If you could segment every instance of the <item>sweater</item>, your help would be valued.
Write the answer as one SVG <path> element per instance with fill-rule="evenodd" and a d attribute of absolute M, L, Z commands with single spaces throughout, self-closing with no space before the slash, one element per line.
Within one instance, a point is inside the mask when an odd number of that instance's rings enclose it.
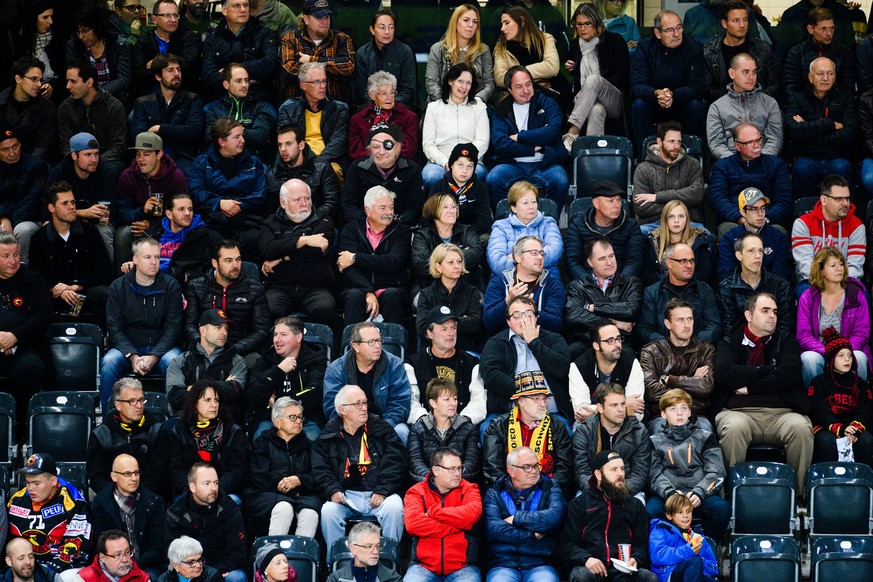
<path fill-rule="evenodd" d="M 706 124 L 707 139 L 710 150 L 714 158 L 719 159 L 730 156 L 736 152 L 732 132 L 735 127 L 741 123 L 753 123 L 760 131 L 765 140 L 762 153 L 777 156 L 782 149 L 783 139 L 782 114 L 775 98 L 763 92 L 759 83 L 750 91 L 737 93 L 732 84 L 727 87 L 727 93 L 715 101 L 709 108 Z"/>
<path fill-rule="evenodd" d="M 447 102 L 439 99 L 430 102 L 426 109 L 422 131 L 422 144 L 423 152 L 429 162 L 441 166 L 445 166 L 454 147 L 463 143 L 472 143 L 478 150 L 480 159 L 484 159 L 490 143 L 490 125 L 486 104 L 475 98 L 470 103 L 469 99 L 460 105 L 455 104 L 450 97 Z"/>
<path fill-rule="evenodd" d="M 702 168 L 697 160 L 689 157 L 685 146 L 681 146 L 678 158 L 670 164 L 660 156 L 660 147 L 656 142 L 649 146 L 645 161 L 639 164 L 634 172 L 634 195 L 652 193 L 656 195 L 655 202 L 642 206 L 634 199 L 633 205 L 636 218 L 640 224 L 657 223 L 667 202 L 674 200 L 678 200 L 684 203 L 690 214 L 689 221 L 703 223 L 703 213 L 704 183 Z"/>
<path fill-rule="evenodd" d="M 792 254 L 796 268 L 795 273 L 797 281 L 808 280 L 814 254 L 824 247 L 834 247 L 840 250 L 847 261 L 849 276 L 858 279 L 862 278 L 866 248 L 866 229 L 863 223 L 855 214 L 855 205 L 850 205 L 847 217 L 834 222 L 827 221 L 823 214 L 821 201 L 817 201 L 812 211 L 801 216 L 794 221 L 791 233 Z"/>

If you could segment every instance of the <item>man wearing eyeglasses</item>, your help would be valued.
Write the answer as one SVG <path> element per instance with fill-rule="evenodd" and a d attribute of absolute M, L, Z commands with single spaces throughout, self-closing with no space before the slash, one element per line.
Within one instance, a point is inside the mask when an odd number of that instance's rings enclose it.
<path fill-rule="evenodd" d="M 404 582 L 477 582 L 481 580 L 479 567 L 478 522 L 482 512 L 482 501 L 478 486 L 464 479 L 463 463 L 459 452 L 442 446 L 434 452 L 431 459 L 431 472 L 424 480 L 410 487 L 404 498 L 404 521 L 406 530 L 412 538 L 413 548 L 410 564 L 404 577 Z"/>
<path fill-rule="evenodd" d="M 382 347 L 383 340 L 379 329 L 372 322 L 362 322 L 355 326 L 351 333 L 351 349 L 342 356 L 329 364 L 325 373 L 324 380 L 323 410 L 328 420 L 335 418 L 339 412 L 335 405 L 336 396 L 343 386 L 354 384 L 362 390 L 370 407 L 370 412 L 377 415 L 384 421 L 393 427 L 405 444 L 408 434 L 408 427 L 406 423 L 410 410 L 411 388 L 402 360 Z"/>
<path fill-rule="evenodd" d="M 351 516 L 376 516 L 385 536 L 399 542 L 403 532 L 403 502 L 400 496 L 408 471 L 407 454 L 404 445 L 390 425 L 371 410 L 365 392 L 357 385 L 347 384 L 335 393 L 333 413 L 313 446 L 312 455 L 312 474 L 316 487 L 321 493 L 324 503 L 321 510 L 321 527 L 328 548 L 332 547 L 335 540 L 343 535 L 346 519 Z"/>
<path fill-rule="evenodd" d="M 401 582 L 402 577 L 394 568 L 386 566 L 380 561 L 381 541 L 381 533 L 379 525 L 366 521 L 362 521 L 351 528 L 348 535 L 348 544 L 349 552 L 352 556 L 352 561 L 333 573 L 327 578 L 327 582 L 349 582 L 353 581 L 365 582 L 373 577 L 376 582 Z"/>
<path fill-rule="evenodd" d="M 676 243 L 668 246 L 665 253 L 666 259 L 667 273 L 661 280 L 644 289 L 643 306 L 639 324 L 636 329 L 641 345 L 667 337 L 667 331 L 663 322 L 663 314 L 668 301 L 676 296 L 691 303 L 694 313 L 694 337 L 712 343 L 718 340 L 722 329 L 716 295 L 708 283 L 695 278 L 696 261 L 694 252 L 691 247 L 683 243 Z"/>
<path fill-rule="evenodd" d="M 542 476 L 540 463 L 536 453 L 530 447 L 519 447 L 506 454 L 506 473 L 498 478 L 493 487 L 486 492 L 484 506 L 486 534 L 490 544 L 490 565 L 488 577 L 493 582 L 520 582 L 527 579 L 542 582 L 558 582 L 557 561 L 557 535 L 565 515 L 565 501 L 561 490 L 554 481 Z"/>
<path fill-rule="evenodd" d="M 157 0 L 152 7 L 155 29 L 140 36 L 132 50 L 134 77 L 137 83 L 137 95 L 142 96 L 152 93 L 155 86 L 155 79 L 152 64 L 155 57 L 160 54 L 171 54 L 177 56 L 182 72 L 182 87 L 190 91 L 199 90 L 200 68 L 200 58 L 202 43 L 198 34 L 180 25 L 181 19 L 179 8 L 175 0 Z"/>
<path fill-rule="evenodd" d="M 149 582 L 150 574 L 143 570 L 134 558 L 137 553 L 122 530 L 113 529 L 101 533 L 97 541 L 96 548 L 97 553 L 92 564 L 78 571 L 76 575 L 85 582 Z"/>
<path fill-rule="evenodd" d="M 54 161 L 57 141 L 57 116 L 55 105 L 43 92 L 44 86 L 45 64 L 32 56 L 24 56 L 12 64 L 13 85 L 0 92 L 0 122 L 13 128 L 21 141 L 21 148 L 25 154 L 32 155 L 48 163 Z"/>
<path fill-rule="evenodd" d="M 792 143 L 794 158 L 791 169 L 794 198 L 814 196 L 816 186 L 821 178 L 833 174 L 841 175 L 851 184 L 854 174 L 854 167 L 851 162 L 859 123 L 857 104 L 853 92 L 837 84 L 835 63 L 826 57 L 816 58 L 809 66 L 808 84 L 790 94 L 785 112 L 786 132 Z"/>
<path fill-rule="evenodd" d="M 156 493 L 165 493 L 165 477 L 163 473 L 164 434 L 162 430 L 162 422 L 146 411 L 145 394 L 140 379 L 125 377 L 116 381 L 112 388 L 112 397 L 102 423 L 94 429 L 88 442 L 87 471 L 90 488 L 99 493 L 107 489 L 112 489 L 113 477 L 112 468 L 117 456 L 123 453 L 133 456 L 143 471 L 143 484 Z"/>
<path fill-rule="evenodd" d="M 108 487 L 96 495 L 91 503 L 93 530 L 93 535 L 102 537 L 104 533 L 115 530 L 125 532 L 137 559 L 137 565 L 153 577 L 164 571 L 166 564 L 165 540 L 164 542 L 166 514 L 163 498 L 142 484 L 143 476 L 136 458 L 127 454 L 120 454 L 115 459 L 112 466 L 111 476 L 114 486 Z M 156 471 L 163 476 L 163 470 Z"/>
<path fill-rule="evenodd" d="M 852 202 L 851 185 L 845 177 L 838 175 L 830 175 L 823 180 L 820 187 L 820 197 L 812 211 L 801 216 L 794 221 L 791 234 L 792 255 L 795 263 L 797 287 L 796 292 L 798 297 L 809 285 L 808 281 L 813 258 L 816 252 L 824 247 L 834 247 L 840 250 L 847 262 L 850 277 L 862 279 L 866 252 L 866 229 L 863 223 L 855 214 L 856 207 Z"/>
<path fill-rule="evenodd" d="M 572 496 L 573 480 L 573 455 L 570 432 L 566 421 L 557 414 L 548 411 L 555 406 L 551 401 L 553 396 L 546 384 L 544 372 L 537 370 L 515 374 L 515 392 L 510 398 L 512 406 L 509 412 L 492 419 L 484 434 L 482 455 L 485 483 L 494 485 L 507 471 L 506 454 L 521 447 L 529 447 L 536 456 L 536 470 L 555 482 L 568 498 Z"/>
<path fill-rule="evenodd" d="M 699 136 L 704 135 L 704 124 L 706 113 L 705 94 L 705 75 L 702 45 L 690 37 L 684 38 L 681 18 L 673 11 L 665 10 L 655 15 L 653 35 L 641 40 L 631 58 L 631 69 L 630 74 L 632 103 L 631 118 L 635 143 L 639 147 L 647 137 L 653 133 L 655 123 L 682 118 L 685 132 Z"/>

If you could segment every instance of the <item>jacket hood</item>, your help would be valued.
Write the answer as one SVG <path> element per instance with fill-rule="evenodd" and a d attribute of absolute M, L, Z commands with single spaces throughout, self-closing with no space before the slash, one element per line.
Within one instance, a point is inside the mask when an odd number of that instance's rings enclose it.
<path fill-rule="evenodd" d="M 526 225 L 520 221 L 515 213 L 511 212 L 508 218 L 510 224 L 514 229 L 535 228 L 539 226 L 544 220 L 544 215 L 542 211 L 537 211 L 536 217 L 530 222 Z"/>
<path fill-rule="evenodd" d="M 183 237 L 188 235 L 192 231 L 197 228 L 206 225 L 199 214 L 194 214 L 191 225 L 182 229 Z M 161 224 L 165 232 L 170 232 L 170 219 L 165 216 L 161 221 Z"/>
<path fill-rule="evenodd" d="M 744 97 L 748 99 L 761 93 L 762 89 L 760 83 L 756 83 L 755 87 L 749 91 L 740 93 L 735 91 L 733 88 L 733 83 L 729 83 L 726 85 L 727 93 L 730 97 L 735 99 L 739 99 Z"/>
<path fill-rule="evenodd" d="M 687 149 L 684 145 L 680 146 L 679 154 L 676 160 L 672 163 L 669 164 L 659 155 L 660 147 L 657 142 L 650 144 L 647 153 L 646 161 L 654 164 L 664 169 L 676 166 L 682 162 L 687 156 Z"/>
<path fill-rule="evenodd" d="M 845 218 L 841 219 L 835 223 L 829 223 L 823 214 L 821 199 L 816 203 L 812 211 L 813 217 L 814 219 L 823 223 L 822 232 L 828 232 L 824 225 L 837 224 L 841 230 L 844 227 L 849 228 L 850 221 L 854 219 L 855 215 L 856 206 L 850 202 L 849 211 Z"/>

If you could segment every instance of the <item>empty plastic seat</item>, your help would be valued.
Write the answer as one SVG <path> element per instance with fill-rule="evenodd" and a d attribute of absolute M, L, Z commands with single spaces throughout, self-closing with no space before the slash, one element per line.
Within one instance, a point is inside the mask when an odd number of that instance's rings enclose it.
<path fill-rule="evenodd" d="M 810 535 L 829 534 L 852 535 L 870 535 L 873 524 L 873 469 L 862 463 L 849 463 L 830 462 L 813 464 L 808 471 L 806 481 L 809 494 L 809 514 L 807 522 Z"/>
<path fill-rule="evenodd" d="M 800 582 L 800 551 L 797 543 L 793 538 L 776 536 L 743 536 L 734 540 L 731 553 L 732 577 L 733 582 Z"/>
<path fill-rule="evenodd" d="M 557 222 L 559 219 L 557 204 L 554 200 L 545 197 L 541 194 L 537 199 L 538 203 L 538 210 L 542 212 L 545 215 L 554 218 Z M 495 210 L 495 220 L 508 218 L 510 210 L 508 199 L 503 199 L 499 201 Z"/>
<path fill-rule="evenodd" d="M 50 355 L 56 371 L 56 387 L 60 390 L 99 390 L 99 373 L 101 354 L 103 347 L 103 333 L 99 326 L 86 323 L 52 323 L 47 333 Z"/>
<path fill-rule="evenodd" d="M 17 455 L 18 447 L 15 441 L 16 405 L 15 398 L 10 394 L 0 392 L 0 464 L 11 464 Z"/>
<path fill-rule="evenodd" d="M 796 529 L 796 478 L 794 469 L 787 464 L 767 462 L 735 463 L 730 470 L 732 516 L 730 523 L 732 535 L 763 534 L 791 536 Z"/>
<path fill-rule="evenodd" d="M 811 540 L 810 549 L 811 558 L 810 575 L 811 582 L 823 582 L 857 580 L 873 580 L 873 537 L 864 537 L 821 536 Z"/>
<path fill-rule="evenodd" d="M 81 392 L 58 392 L 40 392 L 31 398 L 28 409 L 29 425 L 28 441 L 25 452 L 26 457 L 34 452 L 47 453 L 58 462 L 85 462 L 89 438 L 95 423 L 95 410 L 93 393 Z"/>
<path fill-rule="evenodd" d="M 628 137 L 603 135 L 602 136 L 579 136 L 573 143 L 571 154 L 573 170 L 573 184 L 578 198 L 591 197 L 594 184 L 601 180 L 610 180 L 629 193 L 632 188 L 633 147 Z"/>
<path fill-rule="evenodd" d="M 252 556 L 256 555 L 258 549 L 268 544 L 275 544 L 281 549 L 288 559 L 289 564 L 296 572 L 298 582 L 318 582 L 318 568 L 320 560 L 320 549 L 317 541 L 311 538 L 293 535 L 278 536 L 265 536 L 257 538 L 252 545 Z"/>
<path fill-rule="evenodd" d="M 383 340 L 383 349 L 405 361 L 405 355 L 407 343 L 407 338 L 406 329 L 401 325 L 394 323 L 378 322 L 373 324 L 380 330 L 381 336 Z M 352 324 L 345 327 L 342 337 L 343 353 L 347 352 L 351 347 L 351 333 L 356 324 Z"/>
<path fill-rule="evenodd" d="M 334 338 L 332 329 L 329 326 L 312 322 L 306 322 L 304 325 L 304 331 L 303 340 L 322 345 L 326 348 L 328 361 L 332 361 L 332 357 L 334 346 Z"/>
<path fill-rule="evenodd" d="M 816 203 L 819 201 L 820 197 L 816 196 L 812 196 L 808 197 L 802 197 L 794 201 L 793 206 L 793 217 L 797 218 L 807 213 L 812 211 Z"/>

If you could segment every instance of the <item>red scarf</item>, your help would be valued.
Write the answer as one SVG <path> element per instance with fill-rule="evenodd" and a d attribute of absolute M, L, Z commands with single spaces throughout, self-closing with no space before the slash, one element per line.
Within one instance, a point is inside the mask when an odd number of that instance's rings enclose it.
<path fill-rule="evenodd" d="M 748 365 L 764 365 L 764 349 L 771 336 L 767 336 L 757 337 L 750 332 L 748 325 L 746 325 L 744 329 L 744 334 L 746 339 L 754 343 L 754 346 L 751 350 L 748 357 Z"/>

